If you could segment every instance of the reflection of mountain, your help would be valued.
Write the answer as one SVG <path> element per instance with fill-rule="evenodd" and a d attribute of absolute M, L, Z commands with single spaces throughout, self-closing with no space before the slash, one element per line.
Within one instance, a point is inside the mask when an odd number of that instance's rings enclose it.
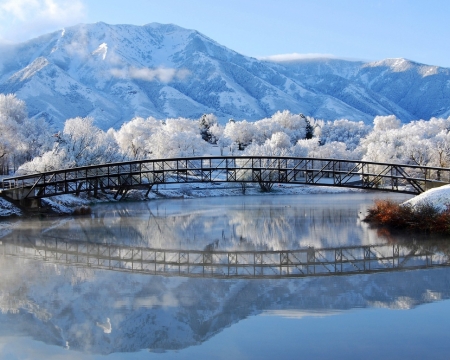
<path fill-rule="evenodd" d="M 65 346 L 67 341 L 71 349 L 92 353 L 107 353 L 123 351 L 137 351 L 141 349 L 180 349 L 203 342 L 225 328 L 247 317 L 265 312 L 309 315 L 318 311 L 325 314 L 353 308 L 381 307 L 398 308 L 412 308 L 420 304 L 450 297 L 450 269 L 439 269 L 340 277 L 276 280 L 233 280 L 169 278 L 95 270 L 86 268 L 60 266 L 16 258 L 0 257 L 0 304 L 1 308 L 0 333 L 10 335 L 25 334 L 50 344 Z"/>

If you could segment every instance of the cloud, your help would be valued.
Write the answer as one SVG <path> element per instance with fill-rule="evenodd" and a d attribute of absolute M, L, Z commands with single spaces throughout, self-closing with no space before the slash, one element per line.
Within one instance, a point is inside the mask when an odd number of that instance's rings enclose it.
<path fill-rule="evenodd" d="M 336 58 L 335 56 L 331 54 L 310 53 L 306 54 L 292 53 L 290 54 L 281 54 L 262 57 L 257 58 L 260 60 L 274 62 L 291 62 L 295 61 L 308 59 L 327 58 Z"/>
<path fill-rule="evenodd" d="M 123 69 L 115 68 L 111 70 L 111 73 L 114 77 L 124 79 L 133 79 L 147 81 L 153 81 L 158 80 L 164 83 L 169 83 L 175 79 L 182 80 L 186 78 L 190 74 L 189 70 L 185 69 L 178 69 L 161 67 L 152 69 L 153 68 L 142 68 L 130 67 L 127 69 Z"/>
<path fill-rule="evenodd" d="M 0 0 L 0 42 L 11 42 L 24 41 L 30 38 L 71 25 L 77 24 L 85 19 L 85 6 L 82 0 Z"/>

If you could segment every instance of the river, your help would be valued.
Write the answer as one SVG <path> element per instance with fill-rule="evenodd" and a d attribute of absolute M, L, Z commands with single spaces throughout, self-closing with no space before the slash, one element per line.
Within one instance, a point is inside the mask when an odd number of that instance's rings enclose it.
<path fill-rule="evenodd" d="M 389 197 L 400 201 L 411 197 L 406 195 L 363 192 L 337 194 L 244 196 L 194 199 L 171 199 L 142 202 L 120 202 L 94 205 L 91 215 L 72 217 L 57 217 L 8 220 L 0 225 L 0 358 L 13 359 L 105 359 L 200 359 L 270 359 L 274 358 L 393 359 L 447 359 L 450 348 L 447 338 L 450 331 L 450 269 L 447 265 L 449 251 L 444 239 L 427 239 L 416 234 L 401 236 L 371 228 L 361 220 L 374 199 Z"/>

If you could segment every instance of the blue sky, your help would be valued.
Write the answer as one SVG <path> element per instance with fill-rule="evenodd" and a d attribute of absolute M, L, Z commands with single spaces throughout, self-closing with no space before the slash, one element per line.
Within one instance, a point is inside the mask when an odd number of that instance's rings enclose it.
<path fill-rule="evenodd" d="M 427 64 L 450 67 L 449 25 L 450 1 L 442 0 L 232 0 L 0 0 L 0 42 L 23 41 L 41 34 L 79 23 L 89 23 L 101 21 L 112 24 L 130 24 L 141 25 L 152 22 L 171 23 L 199 31 L 220 43 L 242 54 L 255 57 L 264 57 L 274 55 L 307 56 L 314 54 L 323 54 L 341 58 L 372 61 L 386 58 L 401 57 Z"/>

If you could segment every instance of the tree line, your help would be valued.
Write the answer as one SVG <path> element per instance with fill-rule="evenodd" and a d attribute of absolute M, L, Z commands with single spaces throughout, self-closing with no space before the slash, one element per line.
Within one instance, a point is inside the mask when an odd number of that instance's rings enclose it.
<path fill-rule="evenodd" d="M 0 94 L 0 174 L 23 174 L 105 163 L 150 158 L 163 158 L 204 155 L 210 145 L 216 146 L 221 155 L 262 155 L 334 158 L 445 167 L 450 166 L 450 118 L 434 118 L 427 120 L 419 120 L 404 124 L 393 115 L 375 117 L 372 125 L 343 119 L 331 121 L 326 121 L 281 110 L 270 117 L 253 122 L 230 120 L 222 126 L 213 114 L 205 114 L 198 119 L 172 118 L 161 120 L 150 117 L 146 118 L 136 117 L 125 123 L 118 129 L 101 130 L 94 123 L 94 119 L 90 117 L 67 119 L 62 130 L 53 129 L 44 119 L 28 118 L 25 102 L 10 94 Z"/>

